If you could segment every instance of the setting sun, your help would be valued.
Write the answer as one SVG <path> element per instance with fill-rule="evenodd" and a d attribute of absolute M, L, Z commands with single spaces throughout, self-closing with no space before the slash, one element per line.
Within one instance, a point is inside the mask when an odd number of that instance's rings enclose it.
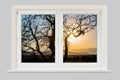
<path fill-rule="evenodd" d="M 72 43 L 76 41 L 76 39 L 73 34 L 71 34 L 68 39 L 68 41 Z"/>
<path fill-rule="evenodd" d="M 75 35 L 71 34 L 68 39 L 68 40 L 70 43 L 74 43 L 78 42 L 78 38 L 77 38 L 73 36 Z"/>

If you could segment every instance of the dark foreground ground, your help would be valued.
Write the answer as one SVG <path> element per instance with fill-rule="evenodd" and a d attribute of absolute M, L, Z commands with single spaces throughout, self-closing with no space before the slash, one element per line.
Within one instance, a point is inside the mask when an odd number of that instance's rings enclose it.
<path fill-rule="evenodd" d="M 97 56 L 95 55 L 69 55 L 65 62 L 65 63 L 69 62 L 67 63 L 72 62 L 97 62 Z"/>
<path fill-rule="evenodd" d="M 35 56 L 37 55 L 22 55 L 22 62 L 25 63 L 51 63 L 55 62 L 55 58 L 54 57 L 48 60 L 43 60 L 41 56 L 39 55 Z M 44 56 L 47 58 L 50 56 L 48 55 Z"/>
<path fill-rule="evenodd" d="M 84 63 L 87 62 L 85 63 L 92 62 L 97 62 L 97 56 L 95 55 L 69 55 L 65 61 L 65 63 L 67 63 L 74 62 L 74 63 L 78 62 L 82 63 L 83 61 Z M 55 62 L 55 58 L 54 57 L 48 60 L 44 60 L 42 58 L 40 55 L 28 54 L 30 55 L 27 54 L 28 55 L 23 54 L 25 55 L 22 55 L 22 62 L 25 63 L 54 63 Z M 45 55 L 46 58 L 48 59 L 49 55 Z"/>

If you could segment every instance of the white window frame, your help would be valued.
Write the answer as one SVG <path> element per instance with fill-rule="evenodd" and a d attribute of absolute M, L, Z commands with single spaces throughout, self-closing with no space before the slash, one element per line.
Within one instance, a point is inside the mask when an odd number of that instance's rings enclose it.
<path fill-rule="evenodd" d="M 42 6 L 36 5 L 31 5 L 27 6 L 19 5 L 15 5 L 13 6 L 12 7 L 12 15 L 11 36 L 11 66 L 8 72 L 110 72 L 110 70 L 108 70 L 107 59 L 107 6 L 105 5 L 50 5 L 52 6 L 44 5 L 40 5 Z M 63 55 L 59 54 L 56 54 L 55 57 L 56 59 L 55 63 L 22 63 L 18 62 L 22 59 L 20 59 L 20 44 L 20 40 L 16 40 L 20 38 L 19 36 L 21 35 L 20 32 L 21 29 L 18 27 L 20 27 L 19 23 L 20 19 L 19 20 L 18 16 L 19 18 L 22 13 L 38 13 L 39 15 L 39 12 L 44 14 L 50 12 L 50 13 L 54 13 L 56 16 L 56 32 L 60 32 L 55 34 L 56 36 L 55 42 L 56 44 L 56 48 L 55 52 L 58 53 L 62 53 L 63 51 L 63 50 L 62 46 L 58 46 L 60 45 L 62 41 L 60 40 L 63 40 L 63 36 L 60 34 L 63 34 L 63 28 L 58 26 L 62 26 L 62 19 L 61 15 L 65 13 L 95 13 L 99 15 L 100 13 L 100 17 L 96 20 L 98 20 L 97 33 L 97 47 L 99 47 L 96 52 L 101 54 L 97 54 L 98 62 L 96 63 L 63 63 L 62 58 Z M 57 22 L 60 21 L 61 23 Z M 60 37 L 57 37 L 58 36 Z"/>

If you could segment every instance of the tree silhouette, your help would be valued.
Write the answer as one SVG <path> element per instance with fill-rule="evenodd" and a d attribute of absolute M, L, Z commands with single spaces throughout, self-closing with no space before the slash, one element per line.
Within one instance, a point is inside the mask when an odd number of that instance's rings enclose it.
<path fill-rule="evenodd" d="M 63 16 L 63 21 L 64 31 L 63 29 L 64 35 L 64 43 L 65 49 L 64 53 L 65 51 L 64 58 L 64 62 L 65 62 L 68 56 L 68 38 L 71 36 L 69 35 L 74 35 L 75 38 L 76 36 L 76 38 L 82 35 L 83 35 L 88 32 L 94 29 L 97 25 L 97 15 L 92 15 L 94 14 L 86 15 L 88 14 L 84 15 L 71 14 L 67 15 L 68 14 L 64 15 Z"/>
<path fill-rule="evenodd" d="M 22 52 L 26 52 L 30 51 L 33 52 L 34 56 L 36 56 L 36 53 L 40 53 L 38 54 L 41 55 L 42 59 L 42 61 L 47 62 L 51 61 L 51 57 L 52 59 L 55 54 L 55 45 L 54 47 L 55 43 L 54 45 L 55 37 L 55 15 L 51 14 L 52 15 L 45 15 L 41 14 L 43 15 L 24 15 L 20 16 L 22 17 L 22 33 L 21 31 L 22 39 Z M 43 49 L 45 46 L 46 48 L 51 50 L 51 54 L 50 55 L 48 58 L 46 57 L 45 56 L 41 51 L 42 47 Z"/>

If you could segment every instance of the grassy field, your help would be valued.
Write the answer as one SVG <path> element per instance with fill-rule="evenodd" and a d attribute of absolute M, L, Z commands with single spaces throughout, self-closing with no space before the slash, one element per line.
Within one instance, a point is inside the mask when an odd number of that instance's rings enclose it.
<path fill-rule="evenodd" d="M 95 55 L 69 55 L 66 60 L 65 63 L 66 63 L 69 62 L 67 63 L 72 62 L 97 62 L 97 56 Z"/>
<path fill-rule="evenodd" d="M 21 57 L 22 61 L 20 62 L 27 63 L 51 63 L 55 62 L 55 58 L 54 57 L 49 60 L 47 60 L 46 61 L 42 59 L 41 55 L 36 55 L 32 53 L 22 53 L 22 59 Z M 44 56 L 48 59 L 48 57 L 51 55 L 46 55 Z"/>
<path fill-rule="evenodd" d="M 83 62 L 88 63 L 93 62 L 97 62 L 97 55 L 95 54 L 82 53 L 80 54 L 74 52 L 75 55 L 68 55 L 67 60 L 66 58 L 65 63 L 70 63 L 72 62 L 77 63 L 75 62 L 79 63 L 78 62 L 82 63 Z M 22 60 L 21 62 L 26 63 L 54 63 L 55 61 L 55 57 L 51 58 L 51 59 L 46 61 L 42 59 L 41 55 L 36 55 L 32 53 L 22 53 L 21 61 Z M 49 59 L 47 58 L 51 55 L 47 53 L 50 53 L 48 52 L 46 52 L 46 53 L 44 53 L 46 58 Z"/>

